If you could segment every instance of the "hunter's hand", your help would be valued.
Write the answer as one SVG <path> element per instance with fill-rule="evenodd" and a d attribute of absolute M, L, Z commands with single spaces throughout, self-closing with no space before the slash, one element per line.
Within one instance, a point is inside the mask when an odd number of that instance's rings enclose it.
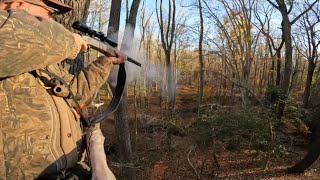
<path fill-rule="evenodd" d="M 79 51 L 82 50 L 80 51 L 86 52 L 88 48 L 88 46 L 86 42 L 79 34 L 73 33 L 73 34 L 75 41 L 76 45 L 80 48 Z"/>
<path fill-rule="evenodd" d="M 124 63 L 124 62 L 127 58 L 127 57 L 121 54 L 120 51 L 116 50 L 115 51 L 116 57 L 107 57 L 107 58 L 111 63 L 116 64 L 120 64 Z"/>

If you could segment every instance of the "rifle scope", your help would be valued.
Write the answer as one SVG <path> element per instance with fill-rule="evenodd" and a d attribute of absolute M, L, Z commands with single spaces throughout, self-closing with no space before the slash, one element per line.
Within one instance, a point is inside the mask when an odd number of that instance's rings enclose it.
<path fill-rule="evenodd" d="M 81 32 L 89 35 L 89 36 L 98 38 L 100 41 L 108 43 L 109 45 L 113 47 L 117 47 L 119 45 L 111 40 L 109 40 L 105 34 L 101 32 L 98 32 L 92 29 L 86 25 L 81 23 L 78 21 L 77 21 L 72 24 L 72 28 L 73 28 Z"/>

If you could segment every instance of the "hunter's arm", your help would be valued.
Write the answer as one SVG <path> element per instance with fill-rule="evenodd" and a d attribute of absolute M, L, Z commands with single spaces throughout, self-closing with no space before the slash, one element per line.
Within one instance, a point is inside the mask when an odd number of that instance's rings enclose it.
<path fill-rule="evenodd" d="M 27 72 L 48 66 L 48 65 L 57 63 L 67 58 L 75 58 L 80 49 L 76 44 L 73 34 L 61 25 L 53 21 L 33 16 L 22 10 L 17 11 L 12 11 L 9 13 L 6 11 L 0 11 L 0 78 L 5 77 L 12 76 Z"/>
<path fill-rule="evenodd" d="M 82 98 L 80 101 L 81 105 L 85 103 L 94 96 L 94 95 L 107 80 L 113 65 L 108 60 L 106 57 L 100 57 L 100 58 L 89 65 L 74 76 L 70 83 L 70 88 L 71 86 L 72 91 L 78 93 Z"/>
<path fill-rule="evenodd" d="M 81 97 L 80 104 L 86 104 L 87 101 L 93 98 L 94 94 L 100 89 L 102 85 L 106 83 L 110 73 L 113 66 L 111 62 L 105 57 L 100 57 L 95 61 L 94 61 L 80 71 L 74 75 L 71 74 L 64 68 L 59 64 L 52 65 L 48 66 L 48 70 L 62 78 L 69 84 L 71 89 L 74 94 L 79 94 Z M 70 102 L 75 108 L 76 106 L 71 98 Z"/>

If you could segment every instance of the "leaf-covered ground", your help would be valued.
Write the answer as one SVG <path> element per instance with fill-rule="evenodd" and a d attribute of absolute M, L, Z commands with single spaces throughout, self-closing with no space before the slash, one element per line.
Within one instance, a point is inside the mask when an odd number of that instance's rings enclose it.
<path fill-rule="evenodd" d="M 296 147 L 295 144 L 289 141 L 281 147 L 279 151 L 275 151 L 271 153 L 267 168 L 265 168 L 268 157 L 266 146 L 264 138 L 268 140 L 267 130 L 262 129 L 266 133 L 261 135 L 255 135 L 256 131 L 255 127 L 259 125 L 259 118 L 253 118 L 251 124 L 256 122 L 255 126 L 249 126 L 249 130 L 236 129 L 243 126 L 241 118 L 246 118 L 251 115 L 252 110 L 244 111 L 235 110 L 230 106 L 227 105 L 220 109 L 216 107 L 214 103 L 208 103 L 209 105 L 204 108 L 204 112 L 213 110 L 217 111 L 218 116 L 213 116 L 215 122 L 220 114 L 233 120 L 239 118 L 238 120 L 227 122 L 223 121 L 224 128 L 220 126 L 221 124 L 214 123 L 212 129 L 213 134 L 205 131 L 211 128 L 203 128 L 206 124 L 199 129 L 194 124 L 197 113 L 196 109 L 197 103 L 196 97 L 197 93 L 196 88 L 190 87 L 178 87 L 178 95 L 176 103 L 177 107 L 177 114 L 173 117 L 160 118 L 159 100 L 157 92 L 151 95 L 149 103 L 149 107 L 146 111 L 138 102 L 138 108 L 135 112 L 132 104 L 132 98 L 129 99 L 130 125 L 132 129 L 131 137 L 134 150 L 134 162 L 137 169 L 137 175 L 138 179 L 145 180 L 149 179 L 156 180 L 164 179 L 168 180 L 207 179 L 294 179 L 309 179 L 320 180 L 320 162 L 314 164 L 311 169 L 303 174 L 290 175 L 285 173 L 286 168 L 290 167 L 301 159 L 305 153 L 305 147 Z M 121 171 L 119 167 L 117 155 L 113 154 L 108 156 L 110 166 L 117 176 L 120 177 Z M 102 127 L 108 142 L 113 141 L 112 136 L 113 132 L 112 125 L 112 120 L 108 120 Z M 183 129 L 184 135 L 168 135 L 170 127 L 168 124 L 173 124 L 177 127 Z M 135 133 L 135 120 L 134 111 L 137 115 L 138 134 Z M 228 100 L 231 105 L 235 104 L 237 100 Z M 245 114 L 240 116 L 233 115 L 240 112 Z M 226 131 L 226 127 L 231 128 L 233 132 Z M 268 127 L 258 127 L 258 131 L 262 128 Z M 252 135 L 246 135 L 252 131 Z M 260 151 L 259 148 L 266 151 Z M 264 114 L 261 119 L 265 118 Z"/>

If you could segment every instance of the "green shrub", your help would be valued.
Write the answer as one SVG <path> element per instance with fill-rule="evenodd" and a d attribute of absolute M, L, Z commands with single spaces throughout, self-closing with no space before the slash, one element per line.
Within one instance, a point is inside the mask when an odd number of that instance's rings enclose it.
<path fill-rule="evenodd" d="M 204 148 L 211 146 L 213 143 L 213 135 L 212 124 L 209 122 L 200 120 L 196 122 L 193 127 L 194 131 L 192 134 L 192 136 L 194 140 L 199 147 Z"/>
<path fill-rule="evenodd" d="M 273 154 L 274 154 L 278 157 L 285 157 L 289 155 L 290 154 L 285 146 L 281 145 L 277 145 L 279 146 L 275 146 L 273 150 Z"/>
<path fill-rule="evenodd" d="M 194 126 L 195 131 L 193 136 L 198 146 L 207 147 L 213 145 L 213 142 L 217 140 L 222 141 L 222 142 L 228 150 L 238 150 L 242 148 L 251 148 L 259 150 L 266 151 L 268 146 L 268 142 L 270 138 L 268 128 L 268 118 L 270 118 L 270 115 L 266 109 L 262 109 L 253 107 L 245 107 L 236 109 L 229 113 L 218 114 L 219 110 L 209 115 L 203 115 L 201 120 L 195 123 Z"/>
<path fill-rule="evenodd" d="M 301 108 L 302 104 L 294 99 L 289 97 L 286 101 L 286 106 L 284 112 L 284 116 L 285 116 L 290 119 L 294 119 L 298 118 L 299 119 L 303 116 L 304 110 L 305 109 Z"/>
<path fill-rule="evenodd" d="M 269 85 L 266 90 L 266 98 L 269 102 L 273 103 L 277 102 L 280 98 L 282 94 L 281 88 L 279 86 Z"/>

